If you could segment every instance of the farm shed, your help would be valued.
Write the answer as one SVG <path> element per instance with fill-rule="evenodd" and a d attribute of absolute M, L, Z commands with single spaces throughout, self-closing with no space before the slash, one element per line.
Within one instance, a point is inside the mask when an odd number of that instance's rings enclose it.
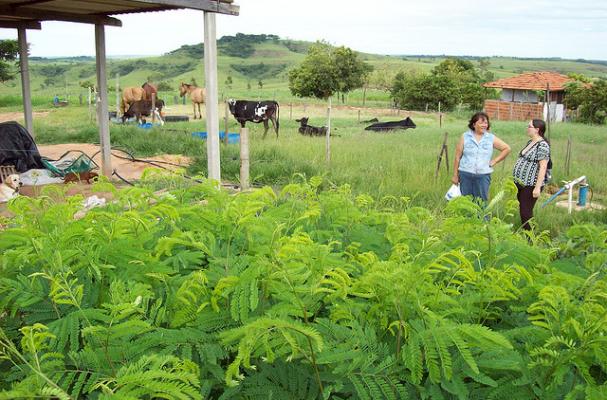
<path fill-rule="evenodd" d="M 231 0 L 89 0 L 85 1 L 67 0 L 0 0 L 0 28 L 13 28 L 18 30 L 18 39 L 20 51 L 21 73 L 24 113 L 26 128 L 34 135 L 33 126 L 30 83 L 28 69 L 28 58 L 26 29 L 41 29 L 41 21 L 61 21 L 91 24 L 95 25 L 97 84 L 99 91 L 97 110 L 102 159 L 102 173 L 107 176 L 112 175 L 108 113 L 108 94 L 106 68 L 105 25 L 122 27 L 122 22 L 113 15 L 183 9 L 199 10 L 204 12 L 204 50 L 205 84 L 207 92 L 206 111 L 207 116 L 206 129 L 209 134 L 207 145 L 209 178 L 220 180 L 219 137 L 216 25 L 216 13 L 238 16 L 240 8 Z"/>
<path fill-rule="evenodd" d="M 491 118 L 501 120 L 528 120 L 534 118 L 548 120 L 552 122 L 564 121 L 565 115 L 565 108 L 563 103 L 565 90 L 565 85 L 573 80 L 567 76 L 552 72 L 532 72 L 485 83 L 484 87 L 501 89 L 501 98 L 497 100 L 485 100 L 484 109 Z M 543 95 L 537 92 L 542 91 Z"/>

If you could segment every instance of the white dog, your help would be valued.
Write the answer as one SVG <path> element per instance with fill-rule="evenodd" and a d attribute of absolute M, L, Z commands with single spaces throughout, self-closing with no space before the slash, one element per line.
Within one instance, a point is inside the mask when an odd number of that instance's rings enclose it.
<path fill-rule="evenodd" d="M 19 175 L 15 174 L 11 174 L 5 179 L 3 183 L 0 184 L 0 203 L 8 202 L 11 199 L 19 195 L 19 190 L 22 185 Z"/>

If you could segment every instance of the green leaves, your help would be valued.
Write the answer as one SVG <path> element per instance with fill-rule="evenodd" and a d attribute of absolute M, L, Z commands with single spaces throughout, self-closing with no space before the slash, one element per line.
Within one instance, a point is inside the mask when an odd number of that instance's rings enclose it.
<path fill-rule="evenodd" d="M 353 195 L 349 185 L 324 190 L 322 177 L 306 180 L 301 176 L 276 195 L 270 188 L 231 196 L 207 184 L 178 187 L 168 196 L 158 196 L 143 188 L 116 191 L 118 203 L 90 211 L 81 220 L 72 219 L 80 201 L 56 202 L 51 196 L 36 200 L 24 199 L 10 203 L 18 215 L 0 235 L 0 398 L 46 396 L 61 398 L 289 398 L 385 398 L 389 399 L 422 398 L 600 398 L 605 391 L 607 354 L 607 284 L 604 272 L 605 228 L 591 224 L 572 226 L 558 254 L 550 240 L 513 234 L 511 226 L 497 218 L 485 220 L 485 210 L 466 199 L 457 199 L 447 205 L 444 215 L 409 205 L 407 198 L 376 201 L 368 195 Z M 573 257 L 551 262 L 557 254 Z"/>

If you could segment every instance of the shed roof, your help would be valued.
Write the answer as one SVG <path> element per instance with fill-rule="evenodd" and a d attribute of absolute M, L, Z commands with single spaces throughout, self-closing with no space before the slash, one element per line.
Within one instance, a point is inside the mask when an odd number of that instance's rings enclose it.
<path fill-rule="evenodd" d="M 501 79 L 483 84 L 484 87 L 509 89 L 532 90 L 546 90 L 547 86 L 552 91 L 561 91 L 565 89 L 565 84 L 574 80 L 560 73 L 545 71 L 543 72 L 538 72 L 526 73 L 508 78 Z"/>
<path fill-rule="evenodd" d="M 76 22 L 121 26 L 121 21 L 115 18 L 110 17 L 110 15 L 178 9 L 193 9 L 231 15 L 239 15 L 239 6 L 232 4 L 233 0 L 96 0 L 79 1 L 75 0 L 0 0 L 0 28 L 14 28 L 18 27 L 39 28 L 39 22 L 48 20 Z"/>

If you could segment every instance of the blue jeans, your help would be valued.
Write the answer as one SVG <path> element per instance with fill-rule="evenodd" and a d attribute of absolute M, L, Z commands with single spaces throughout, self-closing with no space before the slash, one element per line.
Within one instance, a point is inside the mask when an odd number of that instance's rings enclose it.
<path fill-rule="evenodd" d="M 489 192 L 489 188 L 491 181 L 491 174 L 475 174 L 462 171 L 459 171 L 460 185 L 460 191 L 463 196 L 468 195 L 472 195 L 476 199 L 482 199 L 485 203 L 488 199 Z"/>

